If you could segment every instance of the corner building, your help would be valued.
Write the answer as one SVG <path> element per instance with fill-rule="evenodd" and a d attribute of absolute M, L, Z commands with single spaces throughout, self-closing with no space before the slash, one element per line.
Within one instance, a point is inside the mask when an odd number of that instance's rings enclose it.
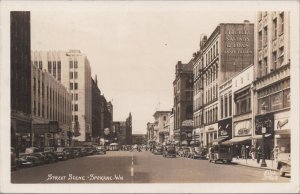
<path fill-rule="evenodd" d="M 39 67 L 41 61 L 41 68 L 47 70 L 51 75 L 65 86 L 71 94 L 72 100 L 72 131 L 74 132 L 74 136 L 75 144 L 82 144 L 79 142 L 91 141 L 92 129 L 92 91 L 91 74 L 91 70 L 89 62 L 86 55 L 82 54 L 79 50 L 69 50 L 68 52 L 62 51 L 32 51 L 32 59 L 33 63 L 38 63 Z"/>
<path fill-rule="evenodd" d="M 254 78 L 254 100 L 257 106 L 254 106 L 255 120 L 255 135 L 261 135 L 261 128 L 266 126 L 266 145 L 265 149 L 267 158 L 271 157 L 271 151 L 275 145 L 278 145 L 280 152 L 290 152 L 290 105 L 290 67 L 291 63 L 290 58 L 290 13 L 285 11 L 269 12 L 263 11 L 265 12 L 258 12 L 255 28 L 255 33 L 257 41 L 255 45 L 256 55 L 255 54 Z M 261 139 L 257 139 L 253 142 L 256 146 L 261 145 Z"/>
<path fill-rule="evenodd" d="M 196 107 L 194 110 L 194 118 L 196 121 L 193 128 L 200 127 L 200 141 L 203 146 L 210 146 L 215 138 L 216 140 L 218 136 L 218 105 L 219 101 L 218 98 L 219 94 L 218 91 L 220 85 L 229 80 L 236 74 L 253 63 L 254 45 L 254 25 L 245 20 L 244 23 L 220 23 L 209 37 L 203 36 L 200 42 L 200 49 L 195 56 L 194 74 L 196 70 L 197 77 L 194 81 L 194 90 L 196 90 L 194 98 L 194 103 L 196 103 Z M 201 131 L 201 126 L 205 129 Z"/>

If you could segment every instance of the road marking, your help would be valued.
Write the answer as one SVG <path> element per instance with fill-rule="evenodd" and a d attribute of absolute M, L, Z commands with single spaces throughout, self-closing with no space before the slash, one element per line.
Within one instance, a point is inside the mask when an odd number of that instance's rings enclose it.
<path fill-rule="evenodd" d="M 131 168 L 131 175 L 133 178 L 134 174 L 134 170 L 132 166 Z"/>
<path fill-rule="evenodd" d="M 134 171 L 133 164 L 134 166 L 133 159 L 133 152 L 131 152 L 132 159 L 131 168 L 131 177 L 135 176 L 134 175 Z"/>

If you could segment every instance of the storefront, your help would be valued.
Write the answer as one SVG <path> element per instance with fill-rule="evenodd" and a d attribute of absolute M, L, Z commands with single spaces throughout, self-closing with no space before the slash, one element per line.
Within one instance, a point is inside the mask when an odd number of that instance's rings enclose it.
<path fill-rule="evenodd" d="M 275 133 L 274 145 L 277 145 L 280 151 L 281 152 L 286 153 L 290 153 L 290 135 L 291 131 L 290 124 L 289 111 L 285 111 L 283 112 L 282 112 L 274 114 L 274 135 Z"/>
<path fill-rule="evenodd" d="M 32 136 L 31 129 L 31 120 L 20 116 L 20 118 L 15 117 L 14 118 L 12 114 L 11 123 L 11 146 L 15 148 L 17 153 L 24 152 L 27 147 L 31 147 L 32 142 L 31 141 Z"/>
<path fill-rule="evenodd" d="M 265 155 L 266 159 L 271 159 L 272 157 L 272 151 L 274 147 L 274 114 L 272 113 L 266 113 L 268 114 L 259 115 L 255 116 L 255 134 L 253 137 L 253 145 L 257 148 L 258 146 L 262 147 L 262 128 L 264 127 L 266 128 L 265 139 Z"/>
<path fill-rule="evenodd" d="M 204 127 L 205 133 L 205 141 L 204 145 L 207 147 L 210 147 L 212 144 L 214 139 L 217 139 L 218 127 L 218 123 L 214 123 L 216 124 L 212 124 Z"/>
<path fill-rule="evenodd" d="M 218 138 L 214 140 L 215 144 L 217 144 L 221 143 L 226 140 L 228 140 L 232 138 L 232 118 L 229 118 L 225 119 L 218 121 Z"/>

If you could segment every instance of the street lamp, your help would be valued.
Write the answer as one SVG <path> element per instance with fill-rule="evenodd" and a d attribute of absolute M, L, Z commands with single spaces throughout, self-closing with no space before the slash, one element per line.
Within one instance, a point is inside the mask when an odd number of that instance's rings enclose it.
<path fill-rule="evenodd" d="M 267 165 L 265 159 L 265 139 L 266 127 L 262 127 L 262 158 L 261 167 L 267 167 Z"/>

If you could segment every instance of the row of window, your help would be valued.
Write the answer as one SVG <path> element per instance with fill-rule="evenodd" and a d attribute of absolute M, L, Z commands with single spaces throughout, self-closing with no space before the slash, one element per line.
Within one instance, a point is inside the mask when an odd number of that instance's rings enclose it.
<path fill-rule="evenodd" d="M 78 72 L 70 72 L 69 75 L 69 79 L 77 79 L 78 77 Z"/>
<path fill-rule="evenodd" d="M 74 69 L 72 68 L 77 69 L 78 67 L 78 61 L 75 60 L 75 61 L 70 60 L 69 63 L 69 65 L 70 69 Z"/>
<path fill-rule="evenodd" d="M 205 104 L 207 104 L 216 100 L 218 95 L 218 91 L 217 84 L 216 82 L 215 84 L 207 89 L 206 88 L 205 95 Z"/>
<path fill-rule="evenodd" d="M 213 124 L 211 123 L 216 123 L 218 120 L 218 109 L 217 105 L 213 107 L 205 110 L 204 111 L 205 118 L 204 119 L 206 125 Z"/>
<path fill-rule="evenodd" d="M 219 54 L 218 45 L 218 41 L 216 41 L 216 43 L 207 51 L 206 51 L 204 62 L 205 60 L 205 66 L 209 66 L 207 65 L 214 60 L 218 55 Z"/>
<path fill-rule="evenodd" d="M 229 94 L 228 94 L 220 96 L 220 115 L 221 119 L 231 116 L 232 116 L 232 97 L 231 93 Z"/>
<path fill-rule="evenodd" d="M 48 61 L 48 72 L 60 81 L 61 79 L 61 61 Z"/>
<path fill-rule="evenodd" d="M 278 39 L 278 37 L 284 33 L 284 13 L 281 13 L 279 16 L 278 20 L 277 17 L 272 20 L 272 40 L 274 40 Z M 266 26 L 261 30 L 263 31 L 259 31 L 258 36 L 258 49 L 260 50 L 264 45 L 264 47 L 268 45 L 268 27 L 270 26 Z M 279 30 L 278 28 L 279 25 Z"/>
<path fill-rule="evenodd" d="M 78 83 L 70 83 L 70 90 L 78 90 Z"/>

